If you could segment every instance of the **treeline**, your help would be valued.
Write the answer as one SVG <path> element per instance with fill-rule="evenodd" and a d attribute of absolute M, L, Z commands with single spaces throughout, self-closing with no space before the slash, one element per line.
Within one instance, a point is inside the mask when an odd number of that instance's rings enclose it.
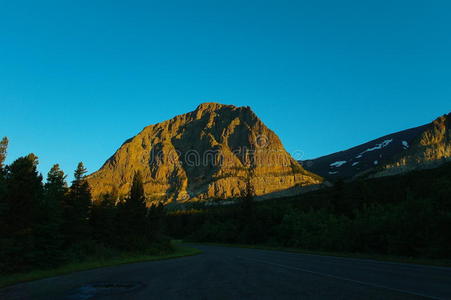
<path fill-rule="evenodd" d="M 38 268 L 54 267 L 63 263 L 83 260 L 96 254 L 115 256 L 119 253 L 140 251 L 157 252 L 171 251 L 170 242 L 162 236 L 168 236 L 202 242 L 220 242 L 292 247 L 311 250 L 368 253 L 430 258 L 451 258 L 451 162 L 436 169 L 417 171 L 403 175 L 345 183 L 337 181 L 333 187 L 289 198 L 256 202 L 250 179 L 242 199 L 233 205 L 204 206 L 197 204 L 196 209 L 168 211 L 162 204 L 147 206 L 141 174 L 135 173 L 129 194 L 123 199 L 113 193 L 104 195 L 94 203 L 86 179 L 86 170 L 80 162 L 69 187 L 66 181 L 66 174 L 55 164 L 47 175 L 45 182 L 37 170 L 38 160 L 34 154 L 19 158 L 9 165 L 4 164 L 9 140 L 5 138 L 0 143 L 0 273 L 22 272 Z"/>
<path fill-rule="evenodd" d="M 310 250 L 363 253 L 429 258 L 451 258 L 451 163 L 436 169 L 411 172 L 405 175 L 358 181 L 349 183 L 337 182 L 333 187 L 290 198 L 259 202 L 252 201 L 246 197 L 236 205 L 199 208 L 189 211 L 174 211 L 168 214 L 166 220 L 168 233 L 176 237 L 203 242 L 237 243 L 292 247 Z"/>
<path fill-rule="evenodd" d="M 8 143 L 7 137 L 0 142 L 0 269 L 2 273 L 20 272 L 38 268 L 54 267 L 63 263 L 82 260 L 95 254 L 112 253 L 112 248 L 121 251 L 143 251 L 151 249 L 155 251 L 170 251 L 170 243 L 161 239 L 161 222 L 164 212 L 162 204 L 147 209 L 141 175 L 137 173 L 134 178 L 130 193 L 126 198 L 118 200 L 115 195 L 104 195 L 100 201 L 93 203 L 89 186 L 85 178 L 86 170 L 81 162 L 77 165 L 72 183 L 69 187 L 66 182 L 66 176 L 57 164 L 51 168 L 44 184 L 42 176 L 37 171 L 38 159 L 33 153 L 19 158 L 9 165 L 4 165 Z"/>

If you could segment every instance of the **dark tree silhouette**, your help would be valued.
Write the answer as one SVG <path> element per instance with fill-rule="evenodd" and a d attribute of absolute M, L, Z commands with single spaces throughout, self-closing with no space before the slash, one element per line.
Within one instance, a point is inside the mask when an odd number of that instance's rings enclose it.
<path fill-rule="evenodd" d="M 29 268 L 33 263 L 35 258 L 34 247 L 34 236 L 36 232 L 36 218 L 43 192 L 42 177 L 37 171 L 38 160 L 34 154 L 29 154 L 28 156 L 19 158 L 7 167 L 6 182 L 6 195 L 7 211 L 5 217 L 6 228 L 5 229 L 6 234 L 5 239 L 6 244 L 4 246 L 8 253 L 4 253 L 10 268 L 17 270 L 23 270 Z"/>
<path fill-rule="evenodd" d="M 4 229 L 6 224 L 4 222 L 4 217 L 6 213 L 7 209 L 6 196 L 6 185 L 5 181 L 6 171 L 3 164 L 6 158 L 7 148 L 8 144 L 8 140 L 5 136 L 0 143 L 0 236 L 2 236 L 2 232 Z"/>
<path fill-rule="evenodd" d="M 3 138 L 0 142 L 0 169 L 3 169 L 3 165 L 6 158 L 8 143 L 9 142 L 7 137 L 3 137 Z"/>
<path fill-rule="evenodd" d="M 3 217 L 6 212 L 7 208 L 6 200 L 5 195 L 6 197 L 6 188 L 5 179 L 6 171 L 3 164 L 6 158 L 7 151 L 8 141 L 7 137 L 4 137 L 0 142 L 0 228 L 0 235 L 5 225 L 4 222 L 4 217 Z"/>
<path fill-rule="evenodd" d="M 6 262 L 6 246 L 7 238 L 6 240 L 7 230 L 7 225 L 6 220 L 8 209 L 7 201 L 6 196 L 6 180 L 5 182 L 6 171 L 3 164 L 6 157 L 8 141 L 5 136 L 0 143 L 0 269 L 7 269 L 4 265 Z"/>
<path fill-rule="evenodd" d="M 239 220 L 239 229 L 240 235 L 239 239 L 244 242 L 254 243 L 260 239 L 261 233 L 260 235 L 261 228 L 260 228 L 256 218 L 256 210 L 254 201 L 255 195 L 255 191 L 254 187 L 252 183 L 253 174 L 253 170 L 249 169 L 245 180 L 246 184 L 246 188 L 243 194 L 239 204 L 239 214 L 238 212 Z"/>
<path fill-rule="evenodd" d="M 142 177 L 140 172 L 136 172 L 134 176 L 130 192 L 127 198 L 119 204 L 118 221 L 117 223 L 119 227 L 118 230 L 122 238 L 122 246 L 128 248 L 130 247 L 135 248 L 141 248 L 146 246 L 149 237 L 147 236 L 149 223 L 147 218 L 146 199 L 143 186 Z"/>
<path fill-rule="evenodd" d="M 137 172 L 134 176 L 130 193 L 129 197 L 126 199 L 125 206 L 126 209 L 129 214 L 128 218 L 129 228 L 131 230 L 138 233 L 145 232 L 146 228 L 146 199 L 142 180 L 142 176 L 140 172 Z"/>
<path fill-rule="evenodd" d="M 44 187 L 44 197 L 40 204 L 37 222 L 36 243 L 37 253 L 39 265 L 47 267 L 58 265 L 63 259 L 63 250 L 62 248 L 64 240 L 62 232 L 63 216 L 63 207 L 67 193 L 67 184 L 65 180 L 66 177 L 63 171 L 60 169 L 58 164 L 55 164 L 48 173 L 47 181 Z"/>
<path fill-rule="evenodd" d="M 254 214 L 254 204 L 255 190 L 252 183 L 253 172 L 249 168 L 246 178 L 245 177 L 246 188 L 244 191 L 240 200 L 239 207 L 240 211 L 239 215 L 241 215 L 242 225 L 245 226 L 250 220 L 250 218 L 252 218 Z"/>
<path fill-rule="evenodd" d="M 68 196 L 66 200 L 64 217 L 65 215 L 65 223 L 64 225 L 66 237 L 69 243 L 73 244 L 90 238 L 90 232 L 89 219 L 92 203 L 89 185 L 85 178 L 86 170 L 82 162 L 80 162 L 77 167 L 74 174 L 74 179 L 70 188 Z"/>
<path fill-rule="evenodd" d="M 163 204 L 158 204 L 147 210 L 141 173 L 135 174 L 129 195 L 124 199 L 119 200 L 116 189 L 103 196 L 100 202 L 93 206 L 89 186 L 85 176 L 86 170 L 82 163 L 78 164 L 71 187 L 67 187 L 66 176 L 56 163 L 48 173 L 46 184 L 42 184 L 42 177 L 37 171 L 38 158 L 33 154 L 18 159 L 8 166 L 4 166 L 8 141 L 5 137 L 0 143 L 0 273 L 9 273 L 54 267 L 66 261 L 80 261 L 88 258 L 109 256 L 116 252 L 106 248 L 117 248 L 129 251 L 140 251 L 149 249 L 153 251 L 171 251 L 169 240 L 156 238 L 160 232 L 163 210 Z"/>
<path fill-rule="evenodd" d="M 115 230 L 115 219 L 117 210 L 115 205 L 116 201 L 114 196 L 110 193 L 102 195 L 101 201 L 93 204 L 92 209 L 90 222 L 92 230 L 92 235 L 94 240 L 102 243 L 106 245 L 114 245 L 115 240 L 117 237 L 117 233 Z"/>
<path fill-rule="evenodd" d="M 159 202 L 158 204 L 153 204 L 149 207 L 147 215 L 148 221 L 148 232 L 147 234 L 149 238 L 153 241 L 157 240 L 160 236 L 163 229 L 163 222 L 165 215 L 165 209 L 163 203 Z"/>

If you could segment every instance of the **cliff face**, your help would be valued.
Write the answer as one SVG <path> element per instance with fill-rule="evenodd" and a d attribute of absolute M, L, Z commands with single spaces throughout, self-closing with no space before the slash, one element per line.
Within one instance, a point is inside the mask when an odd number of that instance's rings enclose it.
<path fill-rule="evenodd" d="M 373 175 L 377 177 L 397 174 L 416 169 L 421 169 L 434 167 L 451 160 L 451 132 L 450 128 L 451 124 L 451 113 L 438 118 L 431 123 L 424 126 L 424 129 L 403 152 L 398 154 L 385 164 Z"/>
<path fill-rule="evenodd" d="M 298 192 L 305 186 L 321 183 L 323 178 L 306 171 L 285 151 L 277 135 L 262 123 L 249 107 L 238 107 L 213 103 L 203 103 L 193 112 L 177 116 L 170 120 L 146 127 L 139 134 L 125 142 L 115 154 L 105 162 L 101 169 L 87 177 L 94 197 L 115 190 L 122 195 L 128 193 L 135 170 L 143 174 L 146 195 L 153 200 L 171 201 L 176 200 L 180 202 L 213 199 L 225 199 L 239 197 L 246 188 L 246 177 L 251 176 L 250 181 L 254 188 L 256 195 L 269 195 L 287 190 Z"/>
<path fill-rule="evenodd" d="M 315 159 L 302 162 L 303 166 L 308 170 L 332 180 L 341 179 L 350 179 L 363 176 L 376 177 L 393 175 L 417 169 L 431 168 L 439 165 L 446 161 L 451 160 L 451 133 L 450 129 L 451 121 L 451 113 L 438 118 L 431 123 L 384 136 L 369 142 L 344 151 L 339 152 Z"/>

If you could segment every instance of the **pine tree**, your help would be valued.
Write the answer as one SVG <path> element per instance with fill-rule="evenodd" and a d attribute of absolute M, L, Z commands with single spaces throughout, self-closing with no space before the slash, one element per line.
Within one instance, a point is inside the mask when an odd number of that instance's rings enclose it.
<path fill-rule="evenodd" d="M 67 192 L 67 184 L 65 180 L 66 177 L 63 171 L 60 169 L 58 164 L 55 164 L 48 173 L 47 181 L 44 187 L 44 196 L 40 206 L 40 212 L 37 223 L 36 244 L 39 264 L 42 266 L 54 266 L 59 264 L 63 258 L 63 251 L 62 247 L 64 242 L 62 233 L 63 213 L 63 206 Z"/>
<path fill-rule="evenodd" d="M 82 162 L 80 162 L 77 167 L 74 173 L 74 178 L 67 197 L 64 211 L 65 221 L 64 227 L 65 239 L 70 244 L 71 244 L 86 240 L 90 238 L 90 231 L 89 220 L 92 203 L 90 189 L 89 185 L 85 178 L 86 170 Z"/>
<path fill-rule="evenodd" d="M 256 217 L 254 200 L 255 194 L 255 190 L 252 183 L 253 172 L 250 168 L 245 179 L 246 184 L 246 188 L 239 203 L 238 222 L 240 233 L 240 238 L 242 242 L 247 243 L 254 243 L 256 239 L 260 238 L 260 231 L 258 227 Z"/>
<path fill-rule="evenodd" d="M 3 137 L 3 138 L 0 142 L 0 169 L 2 169 L 4 168 L 3 164 L 6 158 L 8 144 L 9 142 L 7 137 Z"/>
<path fill-rule="evenodd" d="M 39 213 L 39 204 L 42 199 L 43 190 L 42 181 L 42 177 L 37 171 L 38 159 L 33 153 L 27 156 L 19 158 L 7 167 L 6 182 L 6 199 L 8 210 L 5 219 L 7 236 L 5 248 L 8 265 L 7 269 L 16 271 L 28 269 L 35 261 L 35 252 L 34 237 L 36 233 L 36 220 Z"/>
<path fill-rule="evenodd" d="M 128 197 L 124 201 L 119 204 L 118 218 L 119 232 L 121 233 L 122 247 L 131 249 L 142 248 L 146 246 L 149 238 L 147 235 L 149 223 L 147 217 L 146 199 L 143 186 L 142 177 L 140 172 L 136 172 L 134 176 L 131 189 Z"/>
<path fill-rule="evenodd" d="M 115 220 L 117 209 L 115 205 L 115 196 L 109 193 L 102 195 L 100 203 L 95 203 L 92 207 L 91 217 L 90 221 L 92 233 L 92 235 L 95 241 L 101 242 L 107 245 L 114 245 L 115 239 L 117 234 L 115 230 Z"/>
<path fill-rule="evenodd" d="M 150 240 L 154 241 L 158 239 L 159 235 L 161 234 L 163 221 L 165 214 L 164 206 L 162 202 L 157 203 L 159 204 L 153 204 L 149 207 L 147 217 L 149 221 L 148 228 L 148 232 L 147 234 Z"/>
<path fill-rule="evenodd" d="M 134 176 L 131 189 L 130 194 L 125 203 L 125 207 L 129 214 L 128 218 L 129 229 L 136 233 L 140 233 L 145 232 L 146 220 L 146 199 L 142 179 L 141 173 L 137 172 Z"/>
<path fill-rule="evenodd" d="M 3 266 L 6 261 L 6 254 L 5 250 L 7 247 L 6 243 L 7 241 L 6 236 L 7 232 L 6 225 L 6 220 L 8 209 L 6 198 L 6 183 L 5 179 L 6 175 L 6 171 L 3 164 L 5 160 L 6 156 L 8 141 L 5 136 L 0 143 L 0 269 L 5 269 L 6 266 Z"/>
<path fill-rule="evenodd" d="M 240 206 L 241 212 L 243 219 L 243 221 L 247 222 L 249 218 L 253 216 L 254 212 L 254 201 L 255 191 L 253 185 L 251 181 L 253 176 L 253 173 L 250 169 L 247 173 L 246 180 L 245 179 L 246 185 L 246 189 L 243 194 L 241 200 Z"/>
<path fill-rule="evenodd" d="M 7 209 L 6 196 L 6 183 L 5 181 L 6 171 L 3 164 L 6 158 L 7 148 L 8 144 L 8 140 L 5 136 L 0 143 L 0 238 L 5 233 L 3 233 L 5 226 L 4 221 L 4 217 L 5 219 Z"/>

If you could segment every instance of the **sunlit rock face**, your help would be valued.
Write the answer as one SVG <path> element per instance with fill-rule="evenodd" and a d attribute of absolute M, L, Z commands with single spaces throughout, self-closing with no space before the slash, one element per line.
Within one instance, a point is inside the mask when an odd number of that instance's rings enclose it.
<path fill-rule="evenodd" d="M 129 191 L 134 173 L 139 170 L 143 176 L 145 191 L 149 199 L 156 201 L 198 201 L 216 199 L 227 199 L 239 197 L 246 188 L 247 177 L 249 178 L 257 196 L 271 197 L 272 194 L 280 196 L 301 192 L 307 186 L 322 183 L 322 178 L 303 169 L 285 150 L 276 134 L 265 126 L 249 107 L 239 107 L 214 103 L 205 103 L 198 106 L 195 111 L 175 117 L 167 121 L 146 127 L 139 134 L 125 142 L 110 159 L 106 161 L 102 168 L 88 177 L 93 195 L 98 198 L 101 194 L 116 191 L 122 196 Z"/>
<path fill-rule="evenodd" d="M 424 129 L 404 151 L 396 156 L 389 162 L 382 166 L 382 169 L 377 171 L 375 175 L 376 177 L 396 174 L 416 169 L 432 168 L 440 165 L 443 163 L 451 160 L 451 133 L 450 129 L 451 123 L 451 113 L 438 118 L 431 123 L 426 125 Z"/>

